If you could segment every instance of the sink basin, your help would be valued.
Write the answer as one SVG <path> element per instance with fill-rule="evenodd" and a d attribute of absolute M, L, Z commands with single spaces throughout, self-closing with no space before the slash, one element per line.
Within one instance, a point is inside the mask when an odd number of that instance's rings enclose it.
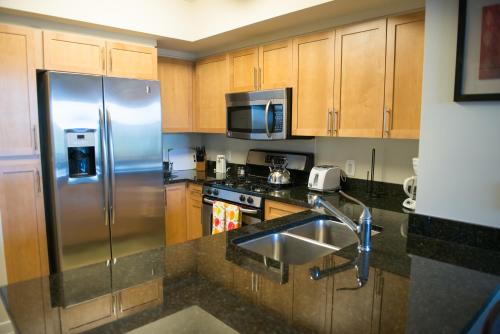
<path fill-rule="evenodd" d="M 326 219 L 322 219 L 318 220 L 315 220 L 305 224 L 292 228 L 287 231 L 290 234 L 314 240 L 321 243 L 328 244 L 340 249 L 355 243 L 358 241 L 354 232 L 345 225 L 337 221 Z M 371 235 L 379 233 L 372 228 Z"/>
<path fill-rule="evenodd" d="M 321 245 L 311 240 L 310 242 L 299 237 L 295 237 L 286 233 L 275 233 L 237 244 L 238 246 L 264 256 L 278 261 L 296 265 L 307 263 L 317 258 L 333 253 L 335 249 L 326 245 Z"/>

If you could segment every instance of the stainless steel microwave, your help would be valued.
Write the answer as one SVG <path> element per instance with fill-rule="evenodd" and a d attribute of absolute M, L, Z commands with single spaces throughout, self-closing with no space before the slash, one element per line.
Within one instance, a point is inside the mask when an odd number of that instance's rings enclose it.
<path fill-rule="evenodd" d="M 291 123 L 292 91 L 291 87 L 282 89 L 268 90 L 226 94 L 226 103 L 227 137 L 257 140 L 280 140 L 289 138 L 291 135 Z"/>

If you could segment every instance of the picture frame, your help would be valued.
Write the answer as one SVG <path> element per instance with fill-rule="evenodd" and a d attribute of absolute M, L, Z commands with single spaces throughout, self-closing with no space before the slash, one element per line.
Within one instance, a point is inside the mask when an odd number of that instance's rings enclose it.
<path fill-rule="evenodd" d="M 459 8 L 456 61 L 454 96 L 454 101 L 458 102 L 469 101 L 500 101 L 500 0 L 459 0 Z"/>

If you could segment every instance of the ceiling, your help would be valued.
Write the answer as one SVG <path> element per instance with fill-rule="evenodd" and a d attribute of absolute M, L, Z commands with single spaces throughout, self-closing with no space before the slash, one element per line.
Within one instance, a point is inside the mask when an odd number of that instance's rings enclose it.
<path fill-rule="evenodd" d="M 0 10 L 19 15 L 36 17 L 45 20 L 72 24 L 78 26 L 142 36 L 157 40 L 158 48 L 187 52 L 197 55 L 207 54 L 245 41 L 250 44 L 255 40 L 279 38 L 336 25 L 340 25 L 358 20 L 421 8 L 426 4 L 424 0 L 291 0 L 284 1 L 252 0 L 144 0 L 139 4 L 134 0 L 94 0 L 78 1 L 56 0 L 0 0 Z"/>

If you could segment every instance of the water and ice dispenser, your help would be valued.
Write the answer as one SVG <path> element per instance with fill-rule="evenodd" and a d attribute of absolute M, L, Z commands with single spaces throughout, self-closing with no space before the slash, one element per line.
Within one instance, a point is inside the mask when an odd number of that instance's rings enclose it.
<path fill-rule="evenodd" d="M 70 130 L 65 130 L 67 150 L 68 157 L 69 177 L 74 178 L 90 177 L 96 175 L 96 161 L 95 156 L 96 134 L 96 129 L 72 129 Z"/>

